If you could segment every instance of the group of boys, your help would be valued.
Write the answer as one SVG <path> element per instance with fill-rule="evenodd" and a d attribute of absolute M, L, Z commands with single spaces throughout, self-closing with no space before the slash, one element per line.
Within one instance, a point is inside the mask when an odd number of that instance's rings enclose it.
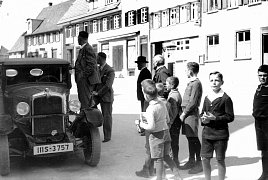
<path fill-rule="evenodd" d="M 210 73 L 209 77 L 210 85 L 212 90 L 205 98 L 201 114 L 199 114 L 199 108 L 202 96 L 202 85 L 197 76 L 199 72 L 199 65 L 194 62 L 188 62 L 186 72 L 189 80 L 182 99 L 178 90 L 179 80 L 177 77 L 171 76 L 164 78 L 157 71 L 160 67 L 154 66 L 156 72 L 153 81 L 149 78 L 142 81 L 141 85 L 144 98 L 149 104 L 140 123 L 140 127 L 144 128 L 146 133 L 146 145 L 147 155 L 145 163 L 141 171 L 136 171 L 136 176 L 148 177 L 154 175 L 152 162 L 155 162 L 157 180 L 162 180 L 164 172 L 163 161 L 168 165 L 175 174 L 175 179 L 182 179 L 179 173 L 178 169 L 184 170 L 189 169 L 188 174 L 195 174 L 204 171 L 206 180 L 211 180 L 211 171 L 210 160 L 213 156 L 215 150 L 218 166 L 219 178 L 221 180 L 225 178 L 226 168 L 224 160 L 229 137 L 228 124 L 234 120 L 233 106 L 231 98 L 221 89 L 223 82 L 223 75 L 217 71 Z M 188 141 L 189 159 L 183 166 L 180 166 L 178 155 L 179 153 L 179 136 L 181 128 Z M 198 137 L 198 127 L 201 118 L 201 125 L 204 126 L 202 133 L 202 147 Z M 155 62 L 160 56 L 163 62 L 164 57 L 160 55 L 156 55 L 153 60 L 154 65 L 160 62 Z M 164 89 L 169 93 L 165 97 Z M 170 157 L 170 150 L 172 153 L 172 160 Z M 167 72 L 164 76 L 168 75 Z"/>

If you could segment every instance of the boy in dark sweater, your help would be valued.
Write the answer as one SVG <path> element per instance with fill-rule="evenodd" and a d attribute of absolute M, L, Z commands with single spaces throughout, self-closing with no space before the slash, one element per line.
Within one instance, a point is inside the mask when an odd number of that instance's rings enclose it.
<path fill-rule="evenodd" d="M 233 104 L 231 99 L 221 88 L 223 81 L 223 76 L 220 72 L 217 71 L 210 73 L 209 78 L 210 84 L 212 91 L 205 97 L 202 111 L 201 116 L 201 125 L 203 126 L 202 137 L 201 153 L 203 168 L 206 180 L 211 180 L 211 168 L 210 161 L 213 156 L 213 153 L 215 150 L 218 167 L 218 176 L 219 180 L 224 180 L 226 172 L 225 157 L 226 152 L 228 143 L 229 136 L 228 123 L 232 122 L 234 119 Z"/>

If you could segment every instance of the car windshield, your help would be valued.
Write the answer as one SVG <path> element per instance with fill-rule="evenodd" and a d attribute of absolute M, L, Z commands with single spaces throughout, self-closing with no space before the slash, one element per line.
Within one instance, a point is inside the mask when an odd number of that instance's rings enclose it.
<path fill-rule="evenodd" d="M 68 81 L 68 72 L 69 74 L 68 66 L 61 65 L 57 65 L 53 64 L 54 65 L 49 65 L 45 64 L 47 65 L 17 65 L 7 66 L 5 69 L 7 85 L 11 85 L 25 83 L 37 83 L 44 82 L 63 83 L 67 83 Z"/>

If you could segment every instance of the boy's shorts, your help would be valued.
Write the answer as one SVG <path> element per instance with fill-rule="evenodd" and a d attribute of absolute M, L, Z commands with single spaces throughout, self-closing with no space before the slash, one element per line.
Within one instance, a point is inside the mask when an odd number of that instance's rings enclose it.
<path fill-rule="evenodd" d="M 214 150 L 215 150 L 216 155 L 216 159 L 219 160 L 224 160 L 228 144 L 228 140 L 227 139 L 221 140 L 213 140 L 202 138 L 201 153 L 201 157 L 210 158 L 212 158 Z"/>
<path fill-rule="evenodd" d="M 169 130 L 162 130 L 164 131 L 155 132 L 150 134 L 149 139 L 150 148 L 151 158 L 163 158 L 165 154 L 166 155 L 169 155 L 171 147 L 171 140 Z"/>

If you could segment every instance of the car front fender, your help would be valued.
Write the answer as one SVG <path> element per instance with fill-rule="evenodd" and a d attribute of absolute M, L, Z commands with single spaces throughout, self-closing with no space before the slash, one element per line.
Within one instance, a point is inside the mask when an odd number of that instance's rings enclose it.
<path fill-rule="evenodd" d="M 85 119 L 86 117 L 87 122 L 91 124 L 95 127 L 99 127 L 103 125 L 103 118 L 102 114 L 100 110 L 96 108 L 91 108 L 89 109 L 85 109 L 83 110 L 86 116 Z"/>

